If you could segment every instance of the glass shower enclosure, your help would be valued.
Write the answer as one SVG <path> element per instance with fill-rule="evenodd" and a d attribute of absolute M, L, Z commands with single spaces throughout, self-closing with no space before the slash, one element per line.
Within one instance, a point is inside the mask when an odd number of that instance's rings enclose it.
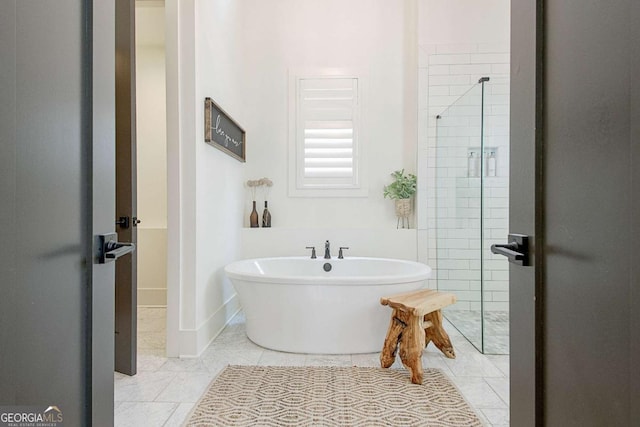
<path fill-rule="evenodd" d="M 490 253 L 491 244 L 504 242 L 508 233 L 509 179 L 509 113 L 508 96 L 494 96 L 489 78 L 483 77 L 461 97 L 437 116 L 435 162 L 436 269 L 438 290 L 455 293 L 458 302 L 444 310 L 445 317 L 481 352 L 487 354 L 509 354 L 509 301 L 508 262 L 505 257 Z"/>

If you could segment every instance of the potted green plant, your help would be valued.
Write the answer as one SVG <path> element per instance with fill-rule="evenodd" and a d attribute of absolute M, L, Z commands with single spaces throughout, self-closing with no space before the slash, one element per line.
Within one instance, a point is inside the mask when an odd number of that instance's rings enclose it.
<path fill-rule="evenodd" d="M 400 220 L 402 220 L 402 228 L 405 228 L 405 221 L 406 219 L 407 228 L 409 228 L 409 218 L 412 212 L 411 198 L 414 196 L 417 190 L 417 177 L 413 174 L 407 174 L 406 176 L 403 169 L 399 171 L 395 171 L 390 175 L 395 179 L 392 183 L 384 187 L 384 191 L 383 194 L 385 198 L 389 198 L 395 200 L 395 206 L 396 216 L 398 217 L 397 228 L 399 228 Z"/>

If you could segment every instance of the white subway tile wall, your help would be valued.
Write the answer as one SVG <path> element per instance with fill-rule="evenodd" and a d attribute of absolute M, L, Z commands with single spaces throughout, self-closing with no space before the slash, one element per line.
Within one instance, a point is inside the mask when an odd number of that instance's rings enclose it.
<path fill-rule="evenodd" d="M 460 44 L 456 45 L 421 45 L 419 51 L 419 105 L 420 109 L 418 171 L 419 169 L 417 212 L 419 234 L 418 257 L 435 270 L 429 287 L 452 291 L 458 296 L 458 303 L 451 308 L 457 310 L 480 310 L 481 245 L 484 259 L 484 281 L 483 310 L 488 311 L 508 311 L 508 264 L 504 258 L 491 254 L 489 248 L 491 244 L 506 241 L 508 232 L 509 142 L 509 46 L 501 44 Z M 437 129 L 436 115 L 440 114 L 475 85 L 480 77 L 490 77 L 489 82 L 485 84 L 484 151 L 493 151 L 495 156 L 495 176 L 485 177 L 483 190 L 484 242 L 480 242 L 481 191 L 479 178 L 470 178 L 468 163 L 470 151 L 479 150 L 480 116 L 476 107 L 469 105 L 458 105 L 456 114 L 449 117 L 445 127 Z M 436 135 L 442 139 L 436 144 Z"/>

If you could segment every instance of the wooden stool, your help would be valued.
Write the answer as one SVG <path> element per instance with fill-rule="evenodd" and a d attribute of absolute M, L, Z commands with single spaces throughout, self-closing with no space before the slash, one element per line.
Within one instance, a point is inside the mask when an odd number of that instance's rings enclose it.
<path fill-rule="evenodd" d="M 456 299 L 455 295 L 428 289 L 422 289 L 380 299 L 381 304 L 390 306 L 393 310 L 389 327 L 380 357 L 382 368 L 389 368 L 395 360 L 398 345 L 402 364 L 410 371 L 412 384 L 422 384 L 423 372 L 421 357 L 423 350 L 431 340 L 448 358 L 455 358 L 455 353 L 448 335 L 442 327 L 442 308 L 455 303 Z"/>

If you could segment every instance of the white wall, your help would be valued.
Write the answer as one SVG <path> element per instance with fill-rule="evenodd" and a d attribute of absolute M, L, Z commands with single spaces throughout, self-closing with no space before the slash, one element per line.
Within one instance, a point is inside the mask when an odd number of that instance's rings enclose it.
<path fill-rule="evenodd" d="M 390 182 L 390 173 L 404 167 L 408 173 L 416 169 L 417 113 L 417 21 L 415 0 L 388 2 L 380 0 L 313 0 L 309 1 L 285 0 L 266 2 L 259 0 L 244 0 L 246 15 L 243 22 L 246 65 L 246 96 L 247 164 L 244 180 L 270 177 L 274 183 L 268 197 L 273 229 L 266 234 L 252 228 L 243 232 L 243 258 L 270 254 L 255 248 L 270 248 L 272 254 L 302 255 L 306 253 L 304 246 L 322 244 L 326 238 L 352 248 L 351 255 L 371 255 L 415 259 L 415 230 L 405 233 L 395 233 L 396 221 L 393 201 L 383 198 L 381 189 Z M 367 197 L 289 197 L 287 192 L 289 144 L 289 115 L 288 94 L 289 75 L 291 71 L 328 68 L 360 70 L 366 80 L 363 109 L 363 154 L 366 162 L 365 177 L 369 190 Z M 243 224 L 247 228 L 252 198 L 248 190 L 244 194 Z M 256 197 L 260 214 L 264 205 L 264 196 L 259 190 Z M 408 239 L 412 249 L 407 250 Z M 350 229 L 362 230 L 350 233 Z"/>
<path fill-rule="evenodd" d="M 137 196 L 139 217 L 144 220 L 139 227 L 144 228 L 166 228 L 166 127 L 165 123 L 166 111 L 164 46 L 137 45 L 136 54 L 136 104 L 138 192 Z M 144 8 L 138 7 L 137 14 L 141 13 Z"/>
<path fill-rule="evenodd" d="M 241 124 L 247 121 L 243 106 L 246 101 L 246 93 L 242 79 L 242 72 L 246 66 L 242 52 L 243 25 L 239 25 L 243 16 L 240 3 L 226 0 L 198 0 L 196 4 L 196 142 L 196 224 L 197 228 L 196 251 L 196 282 L 198 287 L 196 301 L 196 324 L 208 329 L 205 339 L 212 338 L 211 332 L 217 333 L 239 308 L 235 291 L 223 271 L 225 265 L 240 258 L 241 250 L 241 238 L 243 198 L 244 193 L 243 178 L 247 166 L 204 142 L 204 128 L 203 105 L 205 97 L 210 96 Z"/>
<path fill-rule="evenodd" d="M 168 273 L 169 289 L 167 354 L 171 356 L 194 356 L 200 353 L 239 309 L 234 290 L 223 272 L 224 265 L 240 258 L 240 232 L 242 227 L 244 194 L 243 181 L 245 165 L 217 150 L 204 142 L 203 106 L 205 97 L 210 96 L 241 124 L 246 120 L 243 112 L 244 92 L 241 77 L 244 66 L 242 54 L 242 32 L 240 3 L 224 0 L 167 0 L 167 79 L 169 184 L 168 188 L 169 216 L 169 264 Z"/>
<path fill-rule="evenodd" d="M 347 255 L 373 255 L 415 259 L 416 230 L 397 230 L 393 201 L 382 199 L 382 187 L 390 182 L 390 172 L 404 168 L 410 173 L 416 170 L 417 86 L 417 23 L 416 0 L 393 2 L 378 0 L 270 0 L 166 0 L 167 17 L 168 213 L 169 228 L 168 237 L 168 355 L 198 355 L 239 307 L 235 292 L 223 273 L 223 266 L 236 259 L 270 253 L 305 254 L 303 246 L 332 239 L 335 248 L 340 245 L 354 247 Z M 290 69 L 311 68 L 354 68 L 364 70 L 368 83 L 365 111 L 365 157 L 367 161 L 369 196 L 361 198 L 294 198 L 287 196 L 288 122 L 288 74 Z M 245 165 L 203 142 L 203 100 L 208 95 L 247 130 L 247 161 Z M 243 185 L 244 181 L 267 176 L 274 182 L 269 199 L 274 224 L 271 230 L 248 230 L 251 196 Z"/>
<path fill-rule="evenodd" d="M 326 240 L 330 240 L 332 257 L 337 257 L 340 246 L 349 247 L 344 252 L 344 257 L 357 256 L 364 256 L 415 260 L 417 248 L 416 230 L 390 228 L 373 230 L 361 228 L 333 228 L 329 229 L 321 228 L 266 228 L 256 229 L 244 228 L 242 232 L 243 252 L 243 258 L 253 258 L 290 255 L 311 256 L 311 250 L 305 249 L 308 245 L 316 248 L 317 257 L 322 257 L 324 253 L 324 244 Z"/>
<path fill-rule="evenodd" d="M 246 124 L 247 136 L 247 164 L 244 180 L 267 176 L 275 182 L 268 199 L 274 227 L 377 228 L 396 228 L 393 201 L 383 199 L 382 187 L 390 182 L 390 172 L 405 167 L 408 171 L 415 172 L 415 157 L 405 158 L 405 146 L 411 146 L 406 151 L 415 153 L 415 127 L 404 127 L 406 117 L 416 117 L 417 109 L 414 98 L 405 103 L 405 86 L 411 86 L 410 93 L 415 94 L 417 87 L 416 69 L 412 65 L 417 53 L 404 47 L 415 35 L 415 26 L 405 10 L 412 1 L 391 2 L 379 0 L 281 0 L 275 1 L 245 0 L 246 14 L 242 22 L 245 43 L 247 104 Z M 364 105 L 363 148 L 367 163 L 368 198 L 314 198 L 292 197 L 287 196 L 288 146 L 288 74 L 291 69 L 348 68 L 364 71 L 368 84 Z M 248 217 L 251 210 L 251 197 L 248 190 L 245 194 L 244 223 L 248 227 Z M 264 206 L 263 197 L 258 193 L 258 207 Z"/>
<path fill-rule="evenodd" d="M 138 243 L 137 249 L 138 263 L 138 305 L 147 306 L 166 306 L 166 230 L 167 226 L 166 185 L 166 122 L 164 27 L 164 8 L 162 4 L 153 4 L 138 3 L 136 7 L 136 69 L 137 195 L 137 215 L 143 222 L 137 227 Z"/>
<path fill-rule="evenodd" d="M 509 43 L 510 37 L 510 0 L 452 0 L 448 1 L 430 0 L 419 0 L 419 46 L 440 45 L 484 43 Z"/>

